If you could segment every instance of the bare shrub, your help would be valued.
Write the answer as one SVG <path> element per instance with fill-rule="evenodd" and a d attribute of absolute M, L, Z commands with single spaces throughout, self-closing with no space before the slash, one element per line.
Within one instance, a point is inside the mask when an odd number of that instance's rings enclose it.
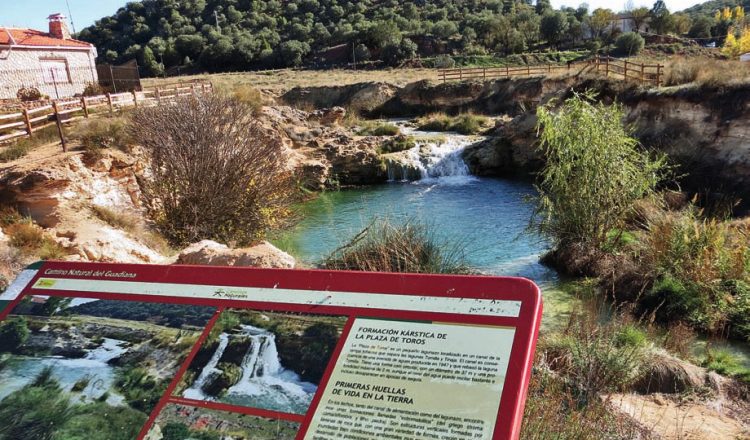
<path fill-rule="evenodd" d="M 126 119 L 122 117 L 106 117 L 102 118 L 91 119 L 84 121 L 72 129 L 71 137 L 80 141 L 83 147 L 86 152 L 86 156 L 91 159 L 98 159 L 102 154 L 102 150 L 108 148 L 115 148 L 128 153 L 131 143 L 128 133 Z"/>
<path fill-rule="evenodd" d="M 212 239 L 230 244 L 246 245 L 258 241 L 268 229 L 281 226 L 289 217 L 295 189 L 291 173 L 285 167 L 286 158 L 280 142 L 269 135 L 253 116 L 253 108 L 233 98 L 212 95 L 182 99 L 173 105 L 139 109 L 133 113 L 130 131 L 137 142 L 147 149 L 152 165 L 152 176 L 141 183 L 147 207 L 157 227 L 172 244 L 182 245 L 204 239 Z"/>

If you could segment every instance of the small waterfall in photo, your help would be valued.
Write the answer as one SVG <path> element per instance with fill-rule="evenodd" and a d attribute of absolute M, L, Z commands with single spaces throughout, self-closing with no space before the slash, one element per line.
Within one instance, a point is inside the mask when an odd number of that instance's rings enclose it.
<path fill-rule="evenodd" d="M 285 412 L 304 413 L 307 409 L 317 388 L 315 384 L 302 381 L 296 373 L 283 367 L 280 362 L 276 342 L 276 335 L 263 329 L 247 325 L 241 325 L 239 331 L 229 334 L 224 332 L 220 337 L 220 342 L 210 361 L 201 372 L 194 384 L 183 393 L 184 397 L 202 400 L 216 400 L 220 402 Z M 240 365 L 241 375 L 235 384 L 230 387 L 218 398 L 213 398 L 205 394 L 204 387 L 216 375 L 221 373 L 220 364 L 227 347 L 233 338 L 249 338 L 249 345 Z"/>

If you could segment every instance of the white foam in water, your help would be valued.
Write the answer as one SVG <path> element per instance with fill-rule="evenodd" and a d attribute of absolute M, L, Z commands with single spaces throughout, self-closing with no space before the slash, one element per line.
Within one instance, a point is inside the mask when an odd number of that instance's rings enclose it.
<path fill-rule="evenodd" d="M 231 337 L 249 337 L 251 342 L 241 364 L 242 376 L 236 384 L 228 389 L 223 399 L 231 402 L 248 403 L 254 400 L 266 402 L 272 402 L 273 409 L 287 408 L 291 410 L 308 405 L 317 389 L 316 385 L 302 381 L 298 375 L 292 371 L 283 368 L 278 357 L 275 335 L 265 330 L 247 325 L 242 325 L 240 335 L 231 335 L 224 333 L 220 336 L 220 343 L 216 351 L 193 385 L 183 393 L 183 397 L 202 400 L 213 400 L 202 392 L 202 388 L 212 373 L 219 371 L 216 367 L 229 342 Z"/>
<path fill-rule="evenodd" d="M 477 179 L 471 175 L 468 167 L 462 158 L 465 148 L 477 142 L 479 138 L 453 133 L 443 133 L 421 132 L 408 127 L 401 126 L 402 132 L 407 135 L 416 136 L 416 146 L 408 151 L 406 155 L 411 165 L 419 171 L 421 178 L 416 183 L 422 184 L 461 185 L 473 182 Z M 427 140 L 419 138 L 440 138 L 445 141 Z"/>

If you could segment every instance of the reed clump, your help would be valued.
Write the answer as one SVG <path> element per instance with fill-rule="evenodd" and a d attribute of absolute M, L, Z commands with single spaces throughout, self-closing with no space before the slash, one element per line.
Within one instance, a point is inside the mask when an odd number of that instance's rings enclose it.
<path fill-rule="evenodd" d="M 349 242 L 332 253 L 324 262 L 325 268 L 333 270 L 345 270 L 377 272 L 450 274 L 467 274 L 472 272 L 465 261 L 463 249 L 445 243 L 438 239 L 430 227 L 413 219 L 400 224 L 394 224 L 384 219 L 373 223 L 354 236 Z"/>

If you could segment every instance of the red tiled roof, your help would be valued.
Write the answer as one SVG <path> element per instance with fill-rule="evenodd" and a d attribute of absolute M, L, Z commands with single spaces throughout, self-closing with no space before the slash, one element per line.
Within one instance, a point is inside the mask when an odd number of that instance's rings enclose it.
<path fill-rule="evenodd" d="M 82 41 L 72 39 L 66 40 L 52 37 L 47 33 L 30 29 L 26 29 L 4 28 L 0 27 L 0 45 L 6 45 L 14 43 L 9 37 L 9 32 L 16 44 L 27 46 L 52 46 L 76 48 L 89 48 L 93 45 Z"/>

